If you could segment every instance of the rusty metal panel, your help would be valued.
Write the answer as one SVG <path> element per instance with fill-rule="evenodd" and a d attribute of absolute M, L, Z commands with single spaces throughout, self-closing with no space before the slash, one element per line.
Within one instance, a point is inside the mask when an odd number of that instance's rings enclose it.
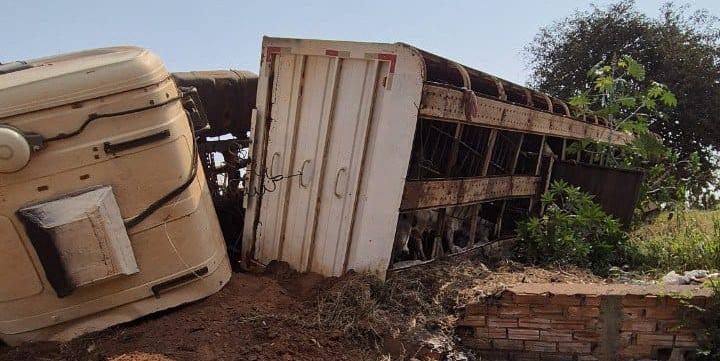
<path fill-rule="evenodd" d="M 197 90 L 211 126 L 209 132 L 204 135 L 217 136 L 230 133 L 239 138 L 245 138 L 246 134 L 250 129 L 250 116 L 256 101 L 256 94 L 258 78 L 256 74 L 247 71 L 231 70 L 215 70 L 209 71 L 176 72 L 171 75 L 178 86 L 194 86 Z"/>
<path fill-rule="evenodd" d="M 618 218 L 624 226 L 628 227 L 632 221 L 634 210 L 639 198 L 640 190 L 644 176 L 644 172 L 637 170 L 612 168 L 569 161 L 555 161 L 551 175 L 553 180 L 560 179 L 594 196 L 594 200 L 602 207 L 604 211 Z"/>
<path fill-rule="evenodd" d="M 595 141 L 608 142 L 621 145 L 630 142 L 633 138 L 629 134 L 613 131 L 604 126 L 589 123 L 576 119 L 544 112 L 501 101 L 478 96 L 477 101 L 479 109 L 476 116 L 471 117 L 471 122 L 485 126 L 529 133 L 576 139 L 591 139 Z M 443 86 L 425 83 L 423 89 L 422 100 L 418 116 L 436 119 L 463 122 L 467 122 L 463 92 Z"/>
<path fill-rule="evenodd" d="M 530 197 L 536 194 L 540 178 L 535 176 L 499 176 L 495 177 L 481 177 L 453 180 L 414 181 L 406 182 L 400 211 L 429 208 L 434 208 L 477 203 L 500 199 L 520 197 Z"/>

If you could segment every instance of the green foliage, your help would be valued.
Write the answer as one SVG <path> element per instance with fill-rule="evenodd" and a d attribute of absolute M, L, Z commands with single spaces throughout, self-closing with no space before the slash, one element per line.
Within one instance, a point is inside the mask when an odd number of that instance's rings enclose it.
<path fill-rule="evenodd" d="M 589 90 L 582 91 L 570 99 L 570 103 L 578 115 L 592 115 L 604 117 L 614 129 L 635 133 L 636 140 L 628 146 L 618 149 L 609 145 L 602 145 L 599 150 L 610 166 L 645 169 L 646 178 L 641 190 L 638 214 L 641 220 L 645 211 L 658 209 L 673 209 L 684 206 L 686 202 L 691 201 L 697 205 L 708 205 L 706 199 L 692 198 L 708 193 L 702 188 L 692 188 L 694 178 L 702 178 L 703 169 L 697 152 L 691 153 L 686 159 L 682 159 L 679 153 L 664 145 L 660 139 L 649 131 L 652 121 L 665 121 L 664 111 L 678 105 L 676 97 L 666 86 L 657 82 L 641 83 L 646 77 L 645 67 L 630 56 L 622 55 L 608 63 L 602 62 L 595 64 L 589 72 L 589 83 L 594 84 Z M 575 154 L 578 150 L 587 148 L 587 141 L 572 145 L 579 149 L 569 148 L 570 154 Z"/>
<path fill-rule="evenodd" d="M 646 212 L 653 212 L 657 209 L 676 211 L 685 208 L 686 204 L 711 206 L 716 203 L 715 196 L 699 185 L 690 181 L 693 177 L 700 176 L 702 168 L 698 153 L 693 153 L 686 159 L 680 159 L 679 153 L 663 145 L 661 141 L 654 135 L 650 133 L 636 133 L 636 138 L 632 143 L 619 149 L 616 166 L 640 169 L 645 169 L 645 178 L 641 187 L 637 214 L 640 221 L 646 217 Z"/>
<path fill-rule="evenodd" d="M 645 67 L 628 55 L 623 55 L 616 59 L 612 59 L 609 63 L 600 62 L 588 71 L 588 80 L 593 86 L 586 90 L 580 91 L 569 99 L 577 115 L 594 115 L 602 117 L 608 120 L 611 127 L 628 131 L 638 134 L 648 133 L 648 119 L 662 119 L 663 115 L 658 108 L 658 102 L 667 107 L 673 107 L 677 105 L 677 100 L 674 94 L 664 85 L 657 82 L 652 82 L 646 86 L 642 83 L 646 75 Z"/>
<path fill-rule="evenodd" d="M 540 30 L 526 51 L 533 73 L 530 85 L 565 99 L 573 98 L 570 104 L 579 109 L 607 109 L 609 114 L 619 112 L 618 123 L 635 107 L 641 106 L 651 110 L 662 110 L 656 113 L 639 114 L 636 124 L 619 124 L 621 129 L 639 133 L 647 129 L 660 135 L 664 144 L 673 150 L 677 159 L 688 160 L 694 156 L 700 165 L 699 172 L 683 167 L 672 167 L 667 170 L 678 180 L 684 180 L 692 202 L 701 201 L 708 185 L 718 182 L 714 172 L 719 163 L 713 159 L 714 151 L 720 151 L 720 113 L 717 109 L 720 101 L 720 21 L 705 11 L 695 11 L 668 3 L 662 6 L 660 18 L 651 18 L 638 11 L 633 0 L 619 0 L 606 7 L 593 6 L 589 11 L 579 11 Z M 591 104 L 600 100 L 587 93 L 611 92 L 615 86 L 627 89 L 604 106 L 592 108 Z M 666 84 L 674 92 L 670 92 L 658 83 Z M 643 87 L 646 91 L 641 91 L 632 84 Z M 616 82 L 622 76 L 623 82 Z"/>
<path fill-rule="evenodd" d="M 627 262 L 636 269 L 646 271 L 652 271 L 662 274 L 672 270 L 681 272 L 695 269 L 720 270 L 720 212 L 698 211 L 687 211 L 676 214 L 663 214 L 654 222 L 640 228 L 631 234 L 626 247 Z"/>
<path fill-rule="evenodd" d="M 562 181 L 555 181 L 541 199 L 545 211 L 542 217 L 533 217 L 518 223 L 518 232 L 521 239 L 518 243 L 518 255 L 524 261 L 536 264 L 549 264 L 574 265 L 588 268 L 599 274 L 605 274 L 609 266 L 621 264 L 623 260 L 623 249 L 627 235 L 621 228 L 619 222 L 603 212 L 599 205 L 593 201 L 591 196 L 583 192 L 578 187 L 573 187 Z"/>

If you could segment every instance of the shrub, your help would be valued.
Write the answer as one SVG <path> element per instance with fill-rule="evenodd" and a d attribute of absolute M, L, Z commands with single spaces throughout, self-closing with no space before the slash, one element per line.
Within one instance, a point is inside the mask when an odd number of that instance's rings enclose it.
<path fill-rule="evenodd" d="M 562 181 L 555 181 L 541 199 L 542 205 L 545 211 L 542 217 L 532 217 L 518 223 L 519 239 L 517 253 L 521 260 L 535 264 L 547 264 L 574 265 L 591 269 L 595 273 L 603 275 L 607 273 L 609 266 L 622 264 L 624 257 L 624 248 L 627 237 L 618 221 L 605 213 L 593 200 L 591 196 Z"/>

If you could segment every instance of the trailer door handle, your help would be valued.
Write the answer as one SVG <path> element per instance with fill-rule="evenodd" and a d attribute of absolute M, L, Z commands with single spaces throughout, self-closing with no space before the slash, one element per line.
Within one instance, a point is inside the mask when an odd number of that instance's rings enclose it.
<path fill-rule="evenodd" d="M 310 159 L 306 159 L 302 164 L 300 172 L 300 186 L 307 188 L 312 181 L 313 175 L 313 171 L 312 162 Z"/>
<path fill-rule="evenodd" d="M 271 158 L 269 170 L 269 174 L 270 178 L 272 178 L 281 173 L 281 171 L 277 170 L 276 163 L 276 159 L 280 160 L 280 153 L 278 152 L 274 152 Z"/>
<path fill-rule="evenodd" d="M 138 138 L 117 143 L 105 142 L 104 145 L 104 149 L 105 153 L 109 154 L 113 154 L 137 147 L 139 147 L 151 143 L 164 139 L 169 138 L 171 134 L 169 128 L 159 132 L 142 137 Z"/>
<path fill-rule="evenodd" d="M 344 196 L 347 190 L 347 178 L 346 174 L 347 172 L 345 167 L 343 167 L 338 170 L 336 177 L 336 181 L 335 188 L 334 192 L 336 196 L 340 198 Z M 343 178 L 342 182 L 341 178 Z"/>

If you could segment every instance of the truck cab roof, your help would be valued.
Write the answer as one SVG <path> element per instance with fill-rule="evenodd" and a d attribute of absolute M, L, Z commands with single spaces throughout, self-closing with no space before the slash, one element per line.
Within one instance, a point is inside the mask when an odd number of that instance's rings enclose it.
<path fill-rule="evenodd" d="M 169 76 L 161 60 L 154 54 L 143 48 L 128 46 L 120 46 L 82 51 L 23 61 L 6 63 L 0 68 L 0 91 L 0 118 L 56 107 L 155 84 Z"/>

